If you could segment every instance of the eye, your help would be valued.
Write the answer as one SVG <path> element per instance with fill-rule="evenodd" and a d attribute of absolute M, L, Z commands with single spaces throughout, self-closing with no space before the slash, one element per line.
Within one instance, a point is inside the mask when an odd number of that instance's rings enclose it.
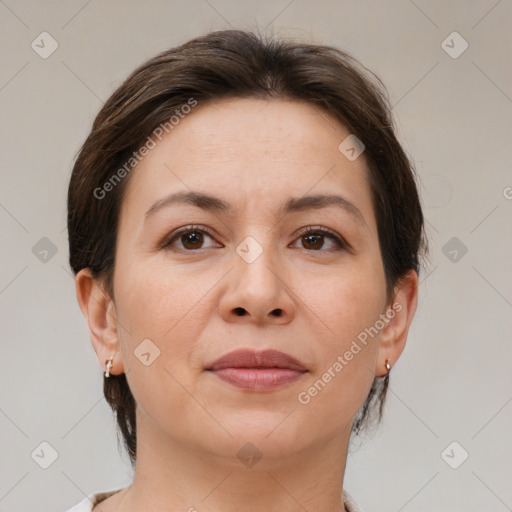
<path fill-rule="evenodd" d="M 162 242 L 161 247 L 171 250 L 173 245 L 178 241 L 178 246 L 174 248 L 179 250 L 189 252 L 205 248 L 201 246 L 205 243 L 205 238 L 213 239 L 211 234 L 205 228 L 201 228 L 198 226 L 187 226 L 173 233 Z"/>
<path fill-rule="evenodd" d="M 304 248 L 310 250 L 320 252 L 327 252 L 321 250 L 324 245 L 326 237 L 335 245 L 330 249 L 339 250 L 346 248 L 347 244 L 340 236 L 326 228 L 319 226 L 310 226 L 302 232 L 300 238 L 297 240 L 301 240 Z"/>
<path fill-rule="evenodd" d="M 213 244 L 204 248 L 205 238 L 213 241 L 213 235 L 206 228 L 194 225 L 184 227 L 172 233 L 161 243 L 161 248 L 169 250 L 176 250 L 186 252 L 190 252 L 216 246 Z M 326 252 L 329 250 L 339 250 L 348 248 L 348 245 L 343 238 L 332 231 L 320 226 L 310 226 L 303 230 L 298 240 L 302 240 L 302 247 L 307 250 L 317 252 Z M 326 238 L 331 240 L 331 247 L 326 249 L 324 247 Z"/>

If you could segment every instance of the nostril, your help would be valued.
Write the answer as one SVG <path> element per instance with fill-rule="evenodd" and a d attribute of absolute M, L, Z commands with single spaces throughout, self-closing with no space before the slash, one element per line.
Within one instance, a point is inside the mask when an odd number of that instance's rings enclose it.
<path fill-rule="evenodd" d="M 238 307 L 239 308 L 235 308 L 235 312 L 238 316 L 242 316 L 246 313 L 245 312 L 244 308 Z"/>
<path fill-rule="evenodd" d="M 272 313 L 273 315 L 278 317 L 282 316 L 282 309 L 279 308 L 272 311 Z"/>

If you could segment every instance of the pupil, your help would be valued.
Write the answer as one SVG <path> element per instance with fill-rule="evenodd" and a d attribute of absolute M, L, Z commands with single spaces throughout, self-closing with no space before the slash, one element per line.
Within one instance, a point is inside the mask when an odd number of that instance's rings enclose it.
<path fill-rule="evenodd" d="M 185 236 L 185 241 L 184 245 L 187 246 L 187 244 L 191 244 L 192 245 L 197 244 L 201 245 L 202 239 L 202 235 L 196 232 L 192 233 L 190 233 L 186 235 Z"/>
<path fill-rule="evenodd" d="M 313 234 L 311 235 L 307 235 L 306 238 L 308 244 L 310 244 L 310 243 L 314 246 L 316 241 L 317 242 L 322 238 L 322 235 L 317 235 Z M 316 245 L 322 245 L 321 243 L 317 244 Z M 315 247 L 316 249 L 321 248 L 319 247 Z"/>

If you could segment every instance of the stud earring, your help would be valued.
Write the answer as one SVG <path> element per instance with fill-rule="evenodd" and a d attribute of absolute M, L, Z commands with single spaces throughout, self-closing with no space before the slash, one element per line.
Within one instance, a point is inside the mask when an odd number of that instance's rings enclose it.
<path fill-rule="evenodd" d="M 108 378 L 110 374 L 110 370 L 113 365 L 113 357 L 112 357 L 105 362 L 106 366 L 106 370 L 104 375 L 107 379 Z"/>
<path fill-rule="evenodd" d="M 386 359 L 385 364 L 385 366 L 389 374 L 390 368 L 391 370 L 391 365 L 389 363 L 389 359 Z"/>

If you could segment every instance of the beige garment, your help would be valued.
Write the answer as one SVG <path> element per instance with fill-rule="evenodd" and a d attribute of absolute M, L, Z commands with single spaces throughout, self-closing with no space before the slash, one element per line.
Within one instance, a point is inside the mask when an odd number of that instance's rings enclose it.
<path fill-rule="evenodd" d="M 110 496 L 122 490 L 123 489 L 115 489 L 117 490 L 106 491 L 92 494 L 85 498 L 75 506 L 65 512 L 91 512 L 96 505 Z M 344 497 L 344 504 L 347 512 L 362 512 L 358 505 L 350 495 L 344 489 L 343 493 Z"/>

